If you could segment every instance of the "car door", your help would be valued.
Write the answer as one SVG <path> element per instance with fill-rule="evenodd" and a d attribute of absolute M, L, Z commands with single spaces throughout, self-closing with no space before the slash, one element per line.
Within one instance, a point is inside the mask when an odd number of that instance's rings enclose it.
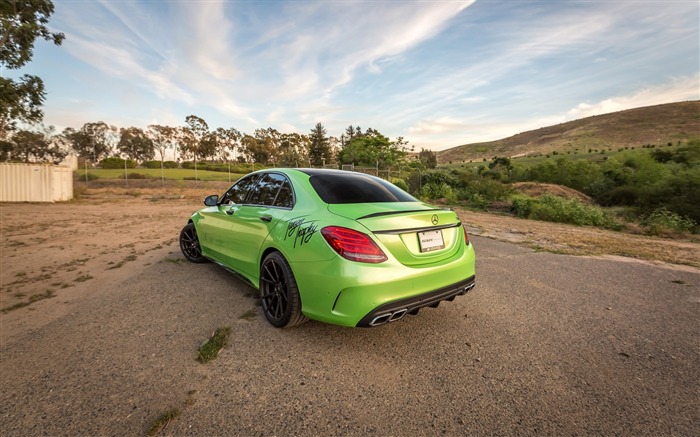
<path fill-rule="evenodd" d="M 286 176 L 280 173 L 272 172 L 263 174 L 251 189 L 245 204 L 240 207 L 232 216 L 233 230 L 236 247 L 232 256 L 239 271 L 254 278 L 258 276 L 260 254 L 263 243 L 272 229 L 276 226 L 279 221 L 292 210 L 294 202 L 294 194 L 290 183 Z"/>
<path fill-rule="evenodd" d="M 200 211 L 201 218 L 198 223 L 198 234 L 202 242 L 204 254 L 229 267 L 236 269 L 236 263 L 235 250 L 237 246 L 233 228 L 235 223 L 233 217 L 245 202 L 250 192 L 260 177 L 260 174 L 253 174 L 239 180 L 222 196 L 217 205 Z"/>

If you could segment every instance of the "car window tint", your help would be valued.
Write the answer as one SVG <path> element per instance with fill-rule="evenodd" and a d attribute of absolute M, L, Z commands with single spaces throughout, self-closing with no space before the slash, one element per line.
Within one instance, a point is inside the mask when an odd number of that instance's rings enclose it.
<path fill-rule="evenodd" d="M 256 186 L 252 188 L 248 203 L 254 205 L 267 205 L 272 206 L 279 190 L 284 181 L 284 177 L 277 174 L 266 174 L 261 178 L 260 178 Z"/>
<path fill-rule="evenodd" d="M 257 180 L 260 175 L 256 174 L 254 175 L 246 176 L 237 182 L 225 193 L 220 202 L 220 204 L 244 204 L 248 193 Z"/>
<path fill-rule="evenodd" d="M 417 200 L 394 185 L 381 179 L 367 175 L 353 174 L 325 174 L 313 175 L 309 180 L 314 189 L 324 202 L 331 204 L 366 203 L 389 202 L 413 202 Z"/>
<path fill-rule="evenodd" d="M 277 195 L 274 205 L 275 206 L 287 208 L 293 208 L 294 204 L 294 200 L 293 191 L 290 183 L 285 177 L 284 181 Z"/>

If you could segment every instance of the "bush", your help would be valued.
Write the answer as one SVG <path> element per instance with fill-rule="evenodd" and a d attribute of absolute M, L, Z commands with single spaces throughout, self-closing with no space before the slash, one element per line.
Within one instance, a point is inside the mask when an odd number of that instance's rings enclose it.
<path fill-rule="evenodd" d="M 161 168 L 161 161 L 153 160 L 149 161 L 147 161 L 143 162 L 142 166 L 146 168 L 156 169 Z"/>
<path fill-rule="evenodd" d="M 642 225 L 649 234 L 656 235 L 663 233 L 678 233 L 693 232 L 698 226 L 694 220 L 679 215 L 663 207 L 657 209 L 642 221 Z"/>
<path fill-rule="evenodd" d="M 87 178 L 85 174 L 78 176 L 76 172 L 76 179 L 80 181 L 84 181 L 87 179 L 87 181 L 91 181 L 94 180 L 99 179 L 99 176 L 95 174 L 88 172 L 87 174 Z"/>
<path fill-rule="evenodd" d="M 395 179 L 393 183 L 396 186 L 404 191 L 408 192 L 409 191 L 409 187 L 407 183 L 402 179 Z"/>
<path fill-rule="evenodd" d="M 538 198 L 534 198 L 522 196 L 517 197 L 512 200 L 512 211 L 519 217 L 537 220 L 572 224 L 582 226 L 596 226 L 614 228 L 618 226 L 601 208 L 584 204 L 575 199 L 567 199 L 546 194 Z"/>
<path fill-rule="evenodd" d="M 470 200 L 478 198 L 485 202 L 489 202 L 506 200 L 513 192 L 512 188 L 508 185 L 492 179 L 476 179 L 469 182 L 464 183 L 464 188 L 459 191 L 459 196 L 460 200 Z"/>
<path fill-rule="evenodd" d="M 455 196 L 454 191 L 451 186 L 444 182 L 432 182 L 422 186 L 424 187 L 420 190 L 420 195 L 419 197 L 430 200 L 439 199 L 446 199 L 449 201 L 455 201 Z"/>
<path fill-rule="evenodd" d="M 164 161 L 163 164 L 164 168 L 172 169 L 179 168 L 179 163 L 174 161 Z"/>
<path fill-rule="evenodd" d="M 105 158 L 98 163 L 99 167 L 103 169 L 123 169 L 125 166 L 125 160 L 121 158 L 112 157 L 110 158 Z M 136 168 L 136 162 L 132 160 L 127 160 L 126 163 L 127 168 Z"/>
<path fill-rule="evenodd" d="M 147 175 L 140 173 L 135 172 L 133 173 L 128 173 L 127 177 L 126 178 L 129 179 L 147 179 L 151 178 Z M 119 177 L 121 179 L 125 179 L 125 174 L 120 174 Z"/>

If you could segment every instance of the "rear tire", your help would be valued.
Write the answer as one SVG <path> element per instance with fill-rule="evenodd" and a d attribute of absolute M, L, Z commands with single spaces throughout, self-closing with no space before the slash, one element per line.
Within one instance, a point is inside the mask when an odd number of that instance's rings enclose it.
<path fill-rule="evenodd" d="M 301 302 L 296 281 L 290 266 L 284 257 L 278 252 L 273 252 L 263 260 L 260 270 L 260 298 L 263 311 L 269 323 L 278 328 L 288 328 L 300 325 L 308 320 L 301 312 Z"/>
<path fill-rule="evenodd" d="M 201 248 L 198 238 L 195 226 L 193 223 L 188 223 L 181 231 L 179 241 L 181 250 L 186 259 L 194 263 L 204 263 L 209 261 L 202 255 Z"/>

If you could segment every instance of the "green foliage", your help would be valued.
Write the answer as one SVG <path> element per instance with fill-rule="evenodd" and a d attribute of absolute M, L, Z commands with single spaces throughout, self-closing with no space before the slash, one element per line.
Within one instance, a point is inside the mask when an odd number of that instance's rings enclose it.
<path fill-rule="evenodd" d="M 99 167 L 103 169 L 125 169 L 125 160 L 121 158 L 115 157 L 111 157 L 103 159 L 99 163 Z M 136 162 L 132 160 L 126 160 L 126 168 L 136 168 Z"/>
<path fill-rule="evenodd" d="M 623 150 L 610 155 L 606 160 L 598 162 L 581 159 L 573 160 L 567 157 L 558 157 L 527 167 L 518 166 L 515 170 L 515 179 L 519 181 L 533 181 L 563 185 L 583 192 L 594 198 L 600 204 L 606 206 L 627 206 L 634 207 L 639 215 L 650 215 L 655 209 L 663 208 L 697 222 L 700 221 L 700 139 L 693 139 L 675 149 L 657 149 L 649 147 L 638 150 Z"/>
<path fill-rule="evenodd" d="M 617 224 L 599 207 L 595 206 L 586 205 L 575 199 L 567 199 L 546 194 L 538 198 L 534 198 L 525 196 L 518 196 L 512 199 L 512 210 L 518 217 L 552 222 L 572 224 L 582 226 L 597 226 L 611 228 L 616 228 Z"/>
<path fill-rule="evenodd" d="M 121 179 L 149 179 L 150 177 L 149 175 L 141 173 L 135 172 L 133 173 L 127 173 L 126 175 L 122 174 L 118 177 Z"/>
<path fill-rule="evenodd" d="M 33 55 L 34 43 L 38 37 L 58 45 L 62 44 L 64 37 L 63 33 L 51 33 L 46 25 L 54 11 L 53 3 L 49 0 L 35 0 L 33 1 L 6 1 L 0 2 L 0 68 L 6 68 L 10 70 L 20 69 L 30 61 Z M 5 139 L 9 131 L 13 130 L 17 121 L 32 123 L 37 123 L 44 117 L 41 109 L 45 96 L 43 81 L 39 77 L 25 74 L 16 82 L 3 74 L 0 78 L 0 139 Z"/>
<path fill-rule="evenodd" d="M 150 160 L 148 161 L 144 161 L 142 164 L 143 167 L 148 168 L 154 169 L 157 168 L 161 168 L 161 161 L 154 160 Z"/>
<path fill-rule="evenodd" d="M 436 153 L 432 151 L 427 149 L 422 149 L 419 153 L 419 160 L 426 168 L 431 169 L 435 169 L 437 166 L 437 158 Z"/>
<path fill-rule="evenodd" d="M 473 206 L 477 208 L 486 208 L 491 202 L 503 201 L 509 198 L 513 192 L 512 188 L 508 185 L 492 179 L 485 179 L 477 178 L 463 184 L 458 193 L 458 199 L 467 201 Z"/>
<path fill-rule="evenodd" d="M 444 182 L 430 182 L 422 186 L 422 187 L 418 194 L 420 198 L 427 200 L 445 199 L 449 201 L 453 201 L 456 199 L 454 189 L 448 184 Z"/>
<path fill-rule="evenodd" d="M 657 209 L 644 219 L 641 224 L 649 234 L 656 235 L 663 233 L 676 233 L 697 232 L 698 227 L 698 223 L 691 219 L 681 216 L 663 207 L 658 209 Z"/>
<path fill-rule="evenodd" d="M 203 364 L 216 358 L 220 350 L 227 345 L 231 331 L 231 327 L 225 327 L 223 328 L 218 328 L 212 336 L 200 346 L 197 360 Z"/>
<path fill-rule="evenodd" d="M 142 129 L 135 127 L 120 129 L 120 139 L 117 146 L 118 150 L 129 158 L 139 161 L 153 158 L 155 154 L 153 141 L 148 137 Z"/>
<path fill-rule="evenodd" d="M 393 184 L 404 191 L 408 192 L 409 191 L 409 187 L 407 183 L 402 179 L 394 179 Z"/>
<path fill-rule="evenodd" d="M 142 163 L 142 166 L 146 168 L 156 169 L 160 169 L 161 167 L 161 161 L 157 160 L 150 160 Z M 163 161 L 162 163 L 164 168 L 172 169 L 173 168 L 179 168 L 179 164 L 177 162 L 173 161 Z"/>
<path fill-rule="evenodd" d="M 332 159 L 330 144 L 328 139 L 326 130 L 320 122 L 311 130 L 309 137 L 310 141 L 309 154 L 309 159 L 312 165 L 319 166 L 325 163 L 330 163 Z"/>
<path fill-rule="evenodd" d="M 394 166 L 400 163 L 405 159 L 406 153 L 403 147 L 405 143 L 401 137 L 397 141 L 392 142 L 385 136 L 375 129 L 369 128 L 364 134 L 355 132 L 355 134 L 340 152 L 338 158 L 342 164 L 352 164 L 363 166 L 385 168 Z"/>

